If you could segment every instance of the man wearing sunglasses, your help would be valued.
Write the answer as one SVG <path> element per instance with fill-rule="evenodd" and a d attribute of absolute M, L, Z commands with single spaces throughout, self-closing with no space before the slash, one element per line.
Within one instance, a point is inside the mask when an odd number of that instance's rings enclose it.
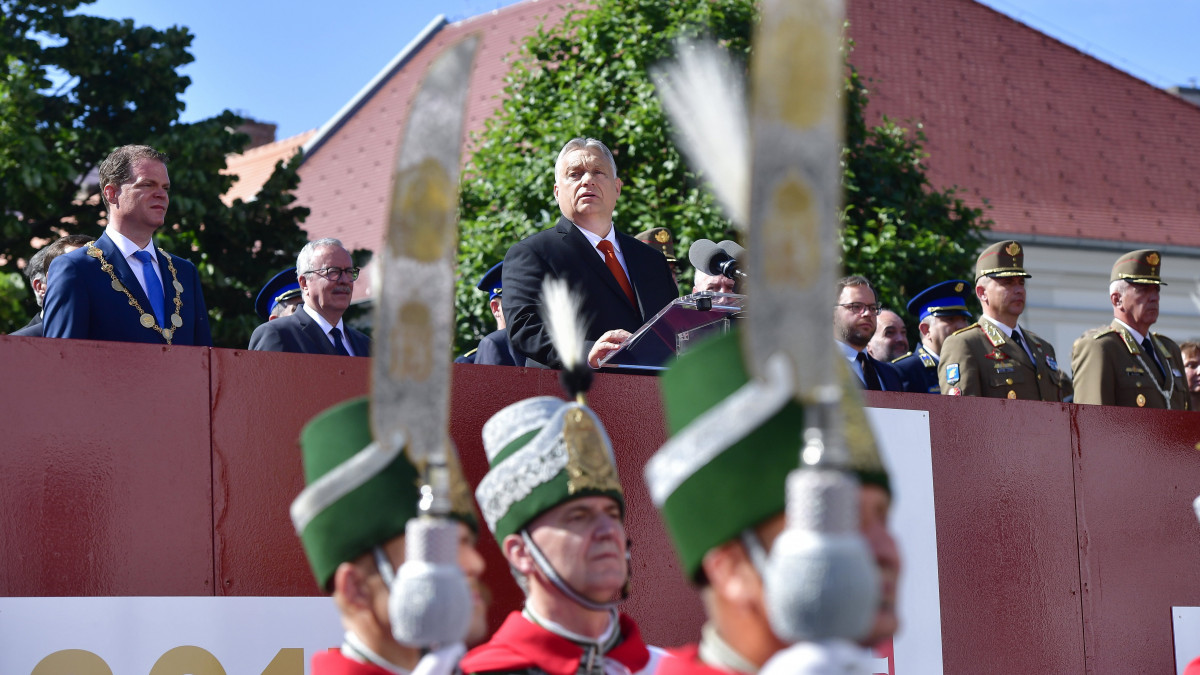
<path fill-rule="evenodd" d="M 365 334 L 344 325 L 342 318 L 351 301 L 355 281 L 360 269 L 354 266 L 350 254 L 337 239 L 327 238 L 307 243 L 297 257 L 297 278 L 303 298 L 303 307 L 292 315 L 282 317 L 259 326 L 252 335 L 248 348 L 253 350 L 366 357 L 370 355 L 370 340 Z"/>

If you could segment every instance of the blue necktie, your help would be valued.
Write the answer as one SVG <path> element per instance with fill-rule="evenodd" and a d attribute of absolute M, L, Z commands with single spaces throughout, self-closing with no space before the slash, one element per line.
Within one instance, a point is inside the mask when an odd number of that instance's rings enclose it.
<path fill-rule="evenodd" d="M 133 253 L 134 257 L 142 263 L 142 269 L 146 292 L 159 327 L 167 327 L 164 312 L 164 295 L 163 288 L 156 273 L 153 256 L 147 251 L 143 250 Z"/>
<path fill-rule="evenodd" d="M 341 331 L 336 327 L 331 329 L 330 333 L 333 339 L 335 351 L 338 355 L 349 356 L 350 355 L 345 346 L 342 338 Z"/>

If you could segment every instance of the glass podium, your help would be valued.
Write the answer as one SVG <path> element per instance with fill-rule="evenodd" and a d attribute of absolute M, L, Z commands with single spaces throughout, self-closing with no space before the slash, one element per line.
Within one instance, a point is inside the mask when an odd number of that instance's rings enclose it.
<path fill-rule="evenodd" d="M 674 356 L 685 352 L 689 346 L 712 334 L 728 331 L 745 309 L 746 295 L 703 291 L 678 298 L 670 303 L 640 328 L 617 350 L 610 353 L 598 363 L 600 367 L 625 370 L 656 371 L 664 370 L 668 361 Z"/>

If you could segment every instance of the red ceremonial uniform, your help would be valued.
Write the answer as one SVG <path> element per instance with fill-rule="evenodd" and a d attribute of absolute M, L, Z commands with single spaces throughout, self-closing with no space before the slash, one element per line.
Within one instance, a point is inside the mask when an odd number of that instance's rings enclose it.
<path fill-rule="evenodd" d="M 669 651 L 671 658 L 663 659 L 662 664 L 657 671 L 657 675 L 729 675 L 737 672 L 713 667 L 701 661 L 699 657 L 699 643 L 693 643 Z"/>
<path fill-rule="evenodd" d="M 314 655 L 312 661 L 312 675 L 393 675 L 387 671 L 373 664 L 361 662 L 344 656 L 339 649 L 331 649 Z"/>
<path fill-rule="evenodd" d="M 460 662 L 460 668 L 463 674 L 539 670 L 550 675 L 577 675 L 585 651 L 580 645 L 531 622 L 518 611 L 513 611 L 488 642 L 468 652 Z M 603 656 L 621 663 L 632 673 L 638 673 L 649 664 L 651 656 L 641 637 L 636 622 L 622 613 L 619 617 L 619 628 L 622 640 Z"/>

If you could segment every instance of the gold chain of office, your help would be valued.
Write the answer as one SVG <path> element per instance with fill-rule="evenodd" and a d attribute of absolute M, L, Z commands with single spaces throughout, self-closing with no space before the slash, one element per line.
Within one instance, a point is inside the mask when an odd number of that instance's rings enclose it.
<path fill-rule="evenodd" d="M 140 315 L 140 322 L 144 327 L 158 332 L 170 346 L 174 332 L 182 326 L 183 322 L 181 315 L 183 285 L 178 281 L 177 272 L 170 255 L 163 248 L 157 248 L 167 261 L 169 270 L 171 274 L 175 291 L 174 303 L 176 311 L 170 316 L 171 328 L 164 328 L 157 325 L 157 320 L 152 314 L 145 312 L 138 302 L 125 286 L 117 277 L 113 270 L 113 266 L 105 258 L 102 251 L 89 241 L 87 252 L 89 256 L 98 259 L 101 265 L 101 269 L 109 274 L 112 287 L 115 291 L 125 293 L 129 303 Z"/>

